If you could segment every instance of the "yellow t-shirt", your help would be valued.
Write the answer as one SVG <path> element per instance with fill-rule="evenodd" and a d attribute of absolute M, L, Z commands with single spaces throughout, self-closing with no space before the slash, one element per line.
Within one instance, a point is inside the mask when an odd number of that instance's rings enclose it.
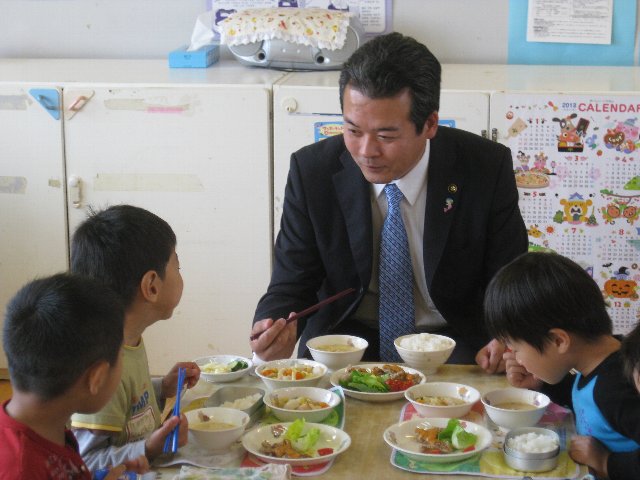
<path fill-rule="evenodd" d="M 124 352 L 122 376 L 119 386 L 111 399 L 103 409 L 93 414 L 73 414 L 71 421 L 72 427 L 107 431 L 114 432 L 113 446 L 121 446 L 147 437 L 160 426 L 160 411 L 150 376 L 146 351 L 142 340 L 137 347 L 124 346 Z"/>

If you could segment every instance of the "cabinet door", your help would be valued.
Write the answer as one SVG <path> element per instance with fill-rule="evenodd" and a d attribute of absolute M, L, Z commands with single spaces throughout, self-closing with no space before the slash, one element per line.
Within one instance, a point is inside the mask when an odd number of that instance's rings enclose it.
<path fill-rule="evenodd" d="M 339 101 L 339 90 L 337 86 L 337 74 L 330 73 L 320 78 L 321 82 L 312 77 L 319 85 L 303 85 L 299 80 L 297 85 L 274 85 L 274 190 L 273 209 L 274 241 L 278 234 L 291 153 L 304 146 L 336 133 L 342 133 L 342 116 Z M 443 91 L 441 95 L 440 120 L 441 125 L 458 128 L 478 134 L 486 134 L 489 121 L 489 94 L 480 92 L 467 92 Z"/>
<path fill-rule="evenodd" d="M 67 246 L 66 233 L 62 131 L 61 121 L 55 119 L 34 98 L 28 91 L 37 87 L 5 84 L 0 86 L 0 176 L 0 311 L 4 314 L 7 302 L 22 285 L 33 278 L 67 270 Z M 0 347 L 0 369 L 7 368 L 6 358 Z M 60 92 L 47 87 L 59 96 Z"/>
<path fill-rule="evenodd" d="M 487 137 L 489 121 L 489 94 L 481 92 L 471 92 L 445 90 L 441 91 L 439 118 L 440 124 L 457 128 Z"/>
<path fill-rule="evenodd" d="M 270 264 L 270 91 L 261 86 L 140 88 L 99 88 L 88 85 L 94 95 L 65 126 L 67 170 L 70 181 L 78 180 L 80 187 L 79 200 L 75 189 L 69 191 L 70 232 L 86 217 L 89 206 L 98 209 L 123 202 L 146 208 L 166 220 L 176 232 L 178 253 L 185 287 L 181 301 L 170 320 L 152 325 L 144 334 L 152 373 L 163 374 L 176 362 L 212 354 L 250 355 L 248 339 L 255 307 L 269 280 Z M 65 103 L 74 102 L 75 93 L 67 90 Z"/>

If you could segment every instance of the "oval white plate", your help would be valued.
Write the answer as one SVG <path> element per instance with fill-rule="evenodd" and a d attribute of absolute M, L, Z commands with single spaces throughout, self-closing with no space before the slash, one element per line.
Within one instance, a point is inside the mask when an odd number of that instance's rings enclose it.
<path fill-rule="evenodd" d="M 223 373 L 208 373 L 201 371 L 200 377 L 204 380 L 211 383 L 217 383 L 230 382 L 238 379 L 251 370 L 252 366 L 252 361 L 247 358 L 235 355 L 213 355 L 211 356 L 201 357 L 194 360 L 195 363 L 201 368 L 211 362 L 222 364 L 226 365 L 235 360 L 243 360 L 248 366 L 247 368 L 233 372 Z"/>
<path fill-rule="evenodd" d="M 329 448 L 334 449 L 331 454 L 308 458 L 294 459 L 273 457 L 260 452 L 263 441 L 276 442 L 283 440 L 283 435 L 277 438 L 272 434 L 272 426 L 281 425 L 286 428 L 293 422 L 286 422 L 277 424 L 266 425 L 250 431 L 246 433 L 242 438 L 242 445 L 247 451 L 264 462 L 270 463 L 287 464 L 294 466 L 314 465 L 327 462 L 343 452 L 350 446 L 351 440 L 348 434 L 342 430 L 337 428 L 322 424 L 310 423 L 306 423 L 304 432 L 311 428 L 318 428 L 320 431 L 320 437 L 315 447 L 316 449 Z"/>
<path fill-rule="evenodd" d="M 415 430 L 418 425 L 422 425 L 445 428 L 450 418 L 416 418 L 395 424 L 386 429 L 383 435 L 385 442 L 391 447 L 401 452 L 411 459 L 433 463 L 446 463 L 458 461 L 471 457 L 481 452 L 490 446 L 493 437 L 487 428 L 474 423 L 466 421 L 461 421 L 462 425 L 465 430 L 478 436 L 474 450 L 467 452 L 458 452 L 447 454 L 429 454 L 421 452 L 421 444 L 416 441 Z"/>
<path fill-rule="evenodd" d="M 406 390 L 396 392 L 374 393 L 352 390 L 346 387 L 342 387 L 346 395 L 358 399 L 373 402 L 382 402 L 391 401 L 404 398 L 404 393 Z M 335 386 L 340 386 L 339 380 L 346 372 L 349 367 L 344 368 L 336 371 L 331 375 L 330 380 L 331 384 Z M 421 379 L 419 384 L 426 383 L 426 376 L 419 371 L 399 364 L 407 373 L 419 375 Z M 393 364 L 391 363 L 373 363 L 371 364 L 363 364 L 350 366 L 357 368 L 365 368 L 370 369 L 374 367 L 381 367 L 386 364 Z"/>

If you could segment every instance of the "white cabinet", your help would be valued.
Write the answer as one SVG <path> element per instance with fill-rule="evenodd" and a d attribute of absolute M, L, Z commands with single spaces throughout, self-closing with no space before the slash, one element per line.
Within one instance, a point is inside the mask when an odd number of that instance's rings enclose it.
<path fill-rule="evenodd" d="M 7 302 L 20 287 L 29 280 L 65 269 L 67 264 L 65 199 L 64 194 L 64 172 L 62 130 L 62 122 L 50 116 L 28 91 L 33 88 L 38 89 L 40 85 L 25 86 L 20 84 L 0 83 L 0 307 L 3 318 Z M 0 348 L 0 369 L 8 366 Z"/>
<path fill-rule="evenodd" d="M 47 256 L 34 261 L 33 270 L 39 273 L 66 269 L 66 234 L 71 235 L 90 208 L 99 209 L 109 205 L 128 203 L 151 210 L 170 223 L 177 235 L 177 251 L 185 284 L 182 300 L 170 320 L 153 325 L 144 334 L 152 373 L 163 374 L 177 361 L 218 353 L 249 355 L 248 337 L 255 307 L 269 280 L 271 263 L 271 83 L 285 74 L 279 72 L 247 69 L 236 64 L 219 64 L 205 70 L 169 70 L 164 61 L 50 61 L 40 68 L 32 64 L 26 65 L 33 78 L 46 78 L 61 89 L 64 99 L 64 161 L 67 182 L 71 185 L 66 193 L 69 229 L 65 227 L 61 136 L 58 132 L 58 201 L 60 216 L 49 219 L 60 231 L 61 241 L 57 247 L 62 253 L 62 261 L 55 263 Z M 48 215 L 33 202 L 34 226 Z M 45 235 L 34 242 L 49 251 L 49 236 Z M 25 246 L 25 256 L 33 256 L 35 249 Z M 23 282 L 22 278 L 7 289 L 12 291 Z M 1 197 L 4 220 L 6 202 Z M 79 110 L 71 117 L 70 107 Z M 24 69 L 14 75 L 24 76 Z"/>

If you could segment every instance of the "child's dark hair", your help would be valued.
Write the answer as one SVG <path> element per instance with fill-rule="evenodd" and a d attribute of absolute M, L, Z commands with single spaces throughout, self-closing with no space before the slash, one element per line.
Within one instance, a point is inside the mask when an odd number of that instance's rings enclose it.
<path fill-rule="evenodd" d="M 71 249 L 71 271 L 99 279 L 120 295 L 127 308 L 134 299 L 143 276 L 149 271 L 156 271 L 160 277 L 164 278 L 166 267 L 176 246 L 176 236 L 168 223 L 156 215 L 144 209 L 128 205 L 117 205 L 90 215 L 77 229 L 73 235 Z"/>
<path fill-rule="evenodd" d="M 106 361 L 112 365 L 116 363 L 123 340 L 124 310 L 121 300 L 115 293 L 94 279 L 66 273 L 35 280 L 22 287 L 8 304 L 3 331 L 3 347 L 7 356 L 12 385 L 14 389 L 35 394 L 42 400 L 49 400 L 64 394 L 95 362 Z"/>
<path fill-rule="evenodd" d="M 546 342 L 550 340 L 549 331 L 554 328 L 560 328 L 577 335 L 589 341 L 612 333 L 612 322 L 607 312 L 603 296 L 598 286 L 588 273 L 576 263 L 565 257 L 552 253 L 530 252 L 520 256 L 497 272 L 487 288 L 484 301 L 485 322 L 489 334 L 500 340 L 524 341 L 543 353 Z"/>
<path fill-rule="evenodd" d="M 621 354 L 623 361 L 625 373 L 627 377 L 633 385 L 635 384 L 634 373 L 640 372 L 640 324 L 638 324 L 629 334 L 624 337 L 621 347 Z"/>

